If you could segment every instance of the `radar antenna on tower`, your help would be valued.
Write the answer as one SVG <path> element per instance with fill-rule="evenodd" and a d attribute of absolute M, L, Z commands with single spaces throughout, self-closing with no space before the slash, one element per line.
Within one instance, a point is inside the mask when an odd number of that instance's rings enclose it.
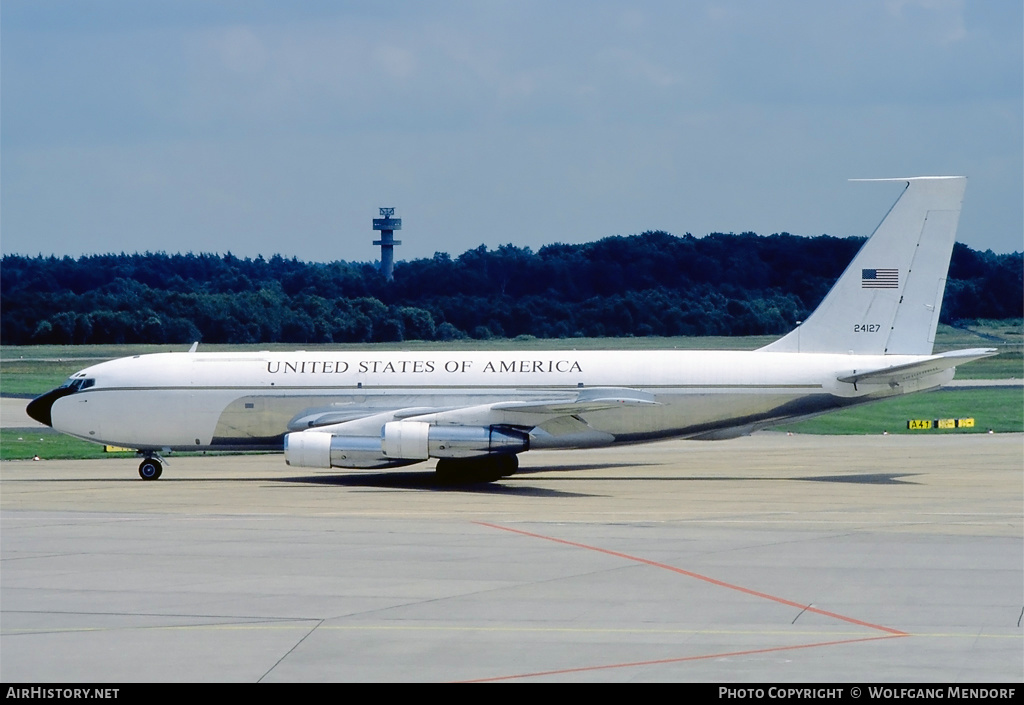
<path fill-rule="evenodd" d="M 394 240 L 393 234 L 395 230 L 401 230 L 402 221 L 393 217 L 395 209 L 391 207 L 380 207 L 379 211 L 381 218 L 373 220 L 373 230 L 381 232 L 381 239 L 373 241 L 373 244 L 381 247 L 381 270 L 387 281 L 393 281 L 394 257 L 394 246 L 402 244 L 400 240 Z"/>

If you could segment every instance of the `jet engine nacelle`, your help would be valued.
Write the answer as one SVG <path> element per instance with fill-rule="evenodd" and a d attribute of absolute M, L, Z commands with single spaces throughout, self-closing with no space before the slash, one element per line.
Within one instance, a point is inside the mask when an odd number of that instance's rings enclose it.
<path fill-rule="evenodd" d="M 529 443 L 527 434 L 515 430 L 492 427 L 442 426 L 412 421 L 398 421 L 385 424 L 382 436 L 382 450 L 387 457 L 423 460 L 430 458 L 468 458 L 500 453 L 517 453 L 527 450 Z"/>
<path fill-rule="evenodd" d="M 370 469 L 395 467 L 410 464 L 418 461 L 389 458 L 382 453 L 380 436 L 338 436 L 325 432 L 305 431 L 286 434 L 284 440 L 285 461 L 290 466 L 306 467 L 327 469 L 333 467 L 356 468 Z"/>
<path fill-rule="evenodd" d="M 386 468 L 410 464 L 432 458 L 468 458 L 499 454 L 512 454 L 528 450 L 530 437 L 525 433 L 510 429 L 492 427 L 442 426 L 413 421 L 393 421 L 385 424 L 380 436 L 361 436 L 333 435 L 327 432 L 311 430 L 286 434 L 284 445 L 286 463 L 293 466 L 321 468 L 339 467 L 346 468 Z"/>

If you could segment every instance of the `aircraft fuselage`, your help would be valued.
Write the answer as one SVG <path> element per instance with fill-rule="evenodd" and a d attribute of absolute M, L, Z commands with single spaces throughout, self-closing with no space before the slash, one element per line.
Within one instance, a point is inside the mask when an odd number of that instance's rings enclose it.
<path fill-rule="evenodd" d="M 530 447 L 578 447 L 650 440 L 665 437 L 691 437 L 770 423 L 897 394 L 935 387 L 953 377 L 950 368 L 899 385 L 843 383 L 837 379 L 860 370 L 919 362 L 929 356 L 880 356 L 730 351 L 665 351 L 388 352 L 162 353 L 115 360 L 87 368 L 71 379 L 89 380 L 83 388 L 54 400 L 49 411 L 54 429 L 91 441 L 146 450 L 281 449 L 283 434 L 361 418 L 394 409 L 406 410 L 404 418 L 434 418 L 499 402 L 539 402 L 579 395 L 582 390 L 632 390 L 638 397 L 607 408 L 587 408 L 576 416 L 589 427 L 586 432 L 535 434 Z M 528 429 L 541 424 L 513 410 L 491 410 L 484 422 Z"/>

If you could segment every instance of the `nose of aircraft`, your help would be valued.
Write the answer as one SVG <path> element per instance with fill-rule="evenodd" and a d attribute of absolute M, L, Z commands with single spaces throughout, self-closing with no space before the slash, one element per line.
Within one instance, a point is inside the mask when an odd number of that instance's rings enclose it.
<path fill-rule="evenodd" d="M 26 407 L 26 411 L 29 416 L 38 422 L 52 427 L 52 421 L 51 412 L 54 402 L 58 399 L 73 393 L 77 390 L 69 387 L 61 387 L 52 390 L 32 400 Z"/>

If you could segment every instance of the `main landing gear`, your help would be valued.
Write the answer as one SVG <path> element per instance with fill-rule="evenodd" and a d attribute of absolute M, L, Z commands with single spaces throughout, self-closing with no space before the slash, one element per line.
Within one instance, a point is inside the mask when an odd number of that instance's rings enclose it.
<path fill-rule="evenodd" d="M 145 456 L 139 467 L 139 474 L 142 480 L 150 481 L 159 479 L 163 470 L 163 465 L 160 458 L 152 454 Z"/>
<path fill-rule="evenodd" d="M 437 461 L 435 472 L 438 479 L 444 483 L 449 484 L 489 483 L 514 474 L 518 468 L 518 457 L 513 454 L 502 454 L 471 458 L 442 458 Z"/>

